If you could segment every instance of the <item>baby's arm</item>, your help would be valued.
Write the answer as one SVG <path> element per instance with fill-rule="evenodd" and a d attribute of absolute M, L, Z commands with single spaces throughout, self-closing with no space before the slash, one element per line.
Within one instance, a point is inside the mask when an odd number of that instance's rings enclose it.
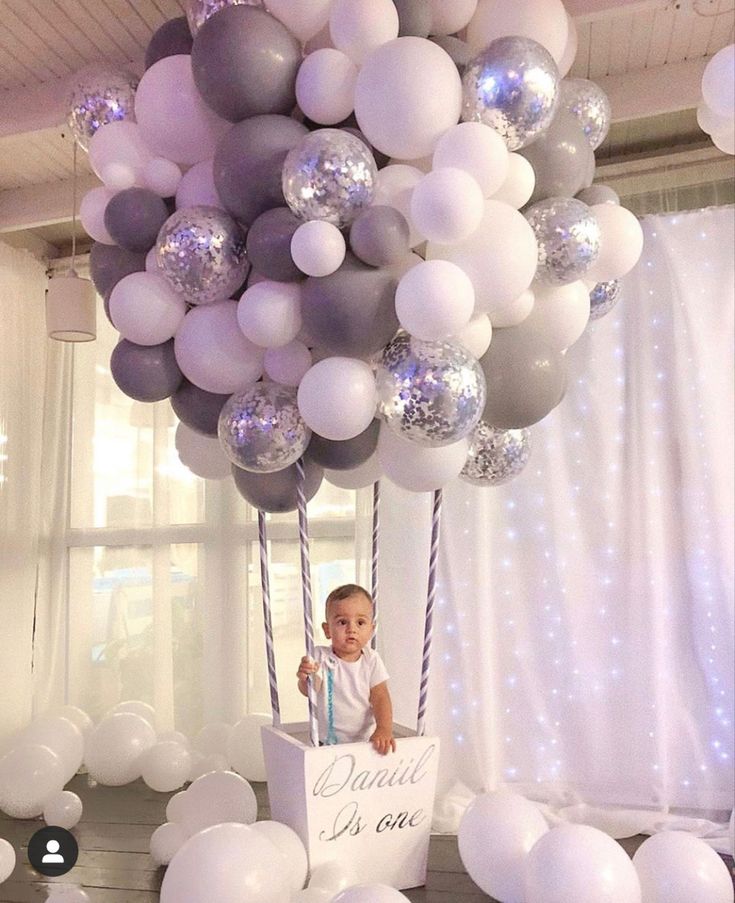
<path fill-rule="evenodd" d="M 387 754 L 389 750 L 396 751 L 396 745 L 392 732 L 393 722 L 392 700 L 389 693 L 387 680 L 372 687 L 370 694 L 370 702 L 376 721 L 376 729 L 369 740 L 380 754 Z"/>
<path fill-rule="evenodd" d="M 308 677 L 313 674 L 315 687 L 318 693 L 321 686 L 321 678 L 316 675 L 319 670 L 319 666 L 314 660 L 305 655 L 301 660 L 299 668 L 297 672 L 298 684 L 298 688 L 302 695 L 308 696 Z"/>

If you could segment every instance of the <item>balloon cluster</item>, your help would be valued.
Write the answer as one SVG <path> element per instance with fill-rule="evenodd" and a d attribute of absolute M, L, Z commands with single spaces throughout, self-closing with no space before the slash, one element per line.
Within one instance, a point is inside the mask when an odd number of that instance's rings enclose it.
<path fill-rule="evenodd" d="M 140 84 L 101 71 L 96 84 L 86 72 L 73 99 L 72 127 L 103 184 L 82 201 L 81 220 L 94 240 L 91 275 L 122 338 L 112 354 L 111 372 L 120 389 L 135 400 L 169 399 L 181 422 L 175 439 L 181 461 L 203 478 L 224 478 L 232 471 L 240 494 L 265 511 L 285 511 L 296 507 L 296 460 L 305 460 L 307 497 L 315 493 L 324 475 L 336 485 L 357 489 L 384 475 L 410 491 L 434 490 L 458 476 L 476 485 L 497 485 L 518 474 L 529 457 L 529 429 L 561 401 L 566 387 L 565 351 L 581 336 L 589 319 L 609 311 L 642 249 L 641 227 L 610 189 L 593 185 L 594 153 L 610 126 L 610 103 L 592 81 L 564 78 L 574 59 L 577 33 L 560 0 L 457 0 L 302 0 L 188 0 L 187 16 L 166 23 L 152 38 Z"/>
<path fill-rule="evenodd" d="M 702 99 L 697 110 L 697 121 L 702 130 L 709 135 L 717 148 L 727 154 L 735 155 L 735 44 L 730 44 L 716 53 L 709 62 L 704 71 L 702 81 Z"/>

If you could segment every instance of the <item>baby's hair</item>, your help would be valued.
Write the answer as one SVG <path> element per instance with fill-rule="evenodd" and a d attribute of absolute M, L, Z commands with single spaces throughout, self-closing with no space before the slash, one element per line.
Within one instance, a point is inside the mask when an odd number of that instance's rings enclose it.
<path fill-rule="evenodd" d="M 372 597 L 365 588 L 356 584 L 346 584 L 333 589 L 327 597 L 325 604 L 325 614 L 328 620 L 329 614 L 329 607 L 332 602 L 342 601 L 355 595 L 362 595 L 367 599 L 374 611 L 374 605 Z"/>

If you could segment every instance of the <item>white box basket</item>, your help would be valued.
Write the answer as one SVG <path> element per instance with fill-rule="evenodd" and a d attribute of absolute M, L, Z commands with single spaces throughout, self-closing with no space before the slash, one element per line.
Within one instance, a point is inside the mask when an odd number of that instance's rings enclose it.
<path fill-rule="evenodd" d="M 262 729 L 271 818 L 290 826 L 306 845 L 311 870 L 325 862 L 337 859 L 354 867 L 361 882 L 386 884 L 400 890 L 423 885 L 425 881 L 439 754 L 439 739 L 434 737 L 418 737 L 406 728 L 394 727 L 398 750 L 383 757 L 366 742 L 314 748 L 310 745 L 308 722 L 266 727 Z"/>

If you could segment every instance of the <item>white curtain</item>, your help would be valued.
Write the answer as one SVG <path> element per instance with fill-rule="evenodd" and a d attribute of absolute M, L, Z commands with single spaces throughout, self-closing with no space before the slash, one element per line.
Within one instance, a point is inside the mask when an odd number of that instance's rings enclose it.
<path fill-rule="evenodd" d="M 644 219 L 645 247 L 641 263 L 625 281 L 621 302 L 607 317 L 594 323 L 569 353 L 570 381 L 565 401 L 532 431 L 532 457 L 524 473 L 504 487 L 481 489 L 457 481 L 445 491 L 428 726 L 442 741 L 442 792 L 436 824 L 452 830 L 469 793 L 505 785 L 550 806 L 564 816 L 609 825 L 611 810 L 641 831 L 676 824 L 715 838 L 733 803 L 733 208 L 721 208 Z M 400 718 L 415 719 L 426 588 L 430 500 L 385 486 L 381 569 L 383 641 Z"/>

